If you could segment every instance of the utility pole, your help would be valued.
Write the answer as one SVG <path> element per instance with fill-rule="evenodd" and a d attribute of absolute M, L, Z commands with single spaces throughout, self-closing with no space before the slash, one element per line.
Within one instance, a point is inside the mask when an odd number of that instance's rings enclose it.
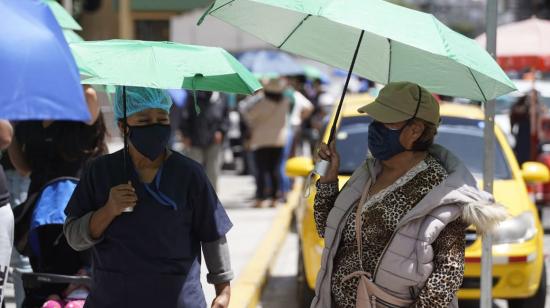
<path fill-rule="evenodd" d="M 119 0 L 119 37 L 122 39 L 133 39 L 134 35 L 134 29 L 133 24 L 131 4 L 131 0 Z"/>
<path fill-rule="evenodd" d="M 494 169 L 495 145 L 494 123 L 495 109 L 495 99 L 485 102 L 484 149 L 484 170 L 483 174 L 484 190 L 489 193 L 493 193 Z M 492 271 L 493 264 L 492 253 L 492 233 L 483 234 L 482 243 L 481 286 L 481 293 L 480 304 L 481 308 L 492 308 L 492 288 L 493 284 Z M 497 24 L 498 4 L 498 0 L 488 0 L 486 12 L 486 44 L 487 52 L 494 58 L 496 58 L 496 46 Z"/>

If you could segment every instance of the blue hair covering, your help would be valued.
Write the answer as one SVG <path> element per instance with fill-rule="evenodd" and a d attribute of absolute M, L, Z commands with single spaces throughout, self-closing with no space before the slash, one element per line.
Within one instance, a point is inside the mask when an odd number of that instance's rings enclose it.
<path fill-rule="evenodd" d="M 140 87 L 126 86 L 126 111 L 127 117 L 147 109 L 161 109 L 169 112 L 172 102 L 171 98 L 168 93 L 169 92 L 160 89 L 152 88 Z M 123 101 L 123 86 L 117 86 L 115 91 L 114 110 L 114 115 L 116 120 L 120 120 L 124 118 Z"/>

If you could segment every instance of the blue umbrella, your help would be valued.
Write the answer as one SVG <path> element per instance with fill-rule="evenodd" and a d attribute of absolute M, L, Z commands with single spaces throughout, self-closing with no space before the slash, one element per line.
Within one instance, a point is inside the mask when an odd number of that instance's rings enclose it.
<path fill-rule="evenodd" d="M 63 35 L 62 31 L 48 6 L 41 1 L 33 0 L 0 0 L 0 12 L 2 12 L 0 20 L 0 118 L 15 120 L 47 119 L 54 120 L 69 120 L 88 121 L 90 117 L 85 101 L 77 67 Z"/>
<path fill-rule="evenodd" d="M 304 68 L 289 55 L 283 52 L 272 50 L 260 50 L 258 51 L 251 51 L 241 54 L 238 59 L 246 68 L 259 77 L 273 77 L 282 76 L 305 75 Z"/>

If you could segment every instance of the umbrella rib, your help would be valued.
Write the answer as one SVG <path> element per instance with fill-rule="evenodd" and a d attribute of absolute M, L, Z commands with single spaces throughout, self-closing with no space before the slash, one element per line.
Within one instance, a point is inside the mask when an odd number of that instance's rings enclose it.
<path fill-rule="evenodd" d="M 309 14 L 301 20 L 299 24 L 295 27 L 285 39 L 277 48 L 279 48 L 280 49 L 287 41 L 297 30 L 308 18 L 312 16 L 313 15 Z"/>
<path fill-rule="evenodd" d="M 213 14 L 213 13 L 222 8 L 236 1 L 234 0 L 232 0 L 216 8 L 211 11 L 208 12 L 209 15 Z M 215 3 L 214 1 L 213 5 Z"/>
<path fill-rule="evenodd" d="M 475 82 L 483 97 L 484 102 L 487 102 L 486 96 L 485 95 L 476 78 L 472 71 L 469 67 L 467 67 L 469 72 L 470 72 L 471 75 Z"/>
<path fill-rule="evenodd" d="M 388 38 L 389 50 L 389 59 L 388 72 L 388 76 L 387 83 L 388 85 L 391 81 L 391 73 L 392 55 L 392 40 Z"/>

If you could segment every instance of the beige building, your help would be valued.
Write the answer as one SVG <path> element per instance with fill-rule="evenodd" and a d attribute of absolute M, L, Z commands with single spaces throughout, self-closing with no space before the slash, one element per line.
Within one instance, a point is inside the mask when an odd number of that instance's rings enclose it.
<path fill-rule="evenodd" d="M 170 40 L 170 19 L 190 10 L 207 7 L 209 0 L 103 0 L 99 1 L 95 0 L 97 4 L 93 11 L 86 10 L 86 1 L 84 1 L 83 8 L 77 18 L 84 30 L 80 33 L 85 40 L 97 40 L 119 38 L 150 40 Z"/>
<path fill-rule="evenodd" d="M 213 18 L 207 18 L 199 28 L 196 24 L 198 20 L 210 3 L 210 0 L 78 0 L 59 0 L 63 3 L 70 2 L 75 4 L 76 18 L 83 28 L 81 35 L 85 40 L 98 40 L 120 38 L 151 40 L 168 40 L 190 44 L 222 47 L 228 50 L 237 52 L 244 50 L 269 47 L 266 43 L 233 27 Z M 85 3 L 89 1 L 93 1 L 95 5 L 92 10 L 86 10 L 85 4 L 78 8 L 78 3 Z"/>

